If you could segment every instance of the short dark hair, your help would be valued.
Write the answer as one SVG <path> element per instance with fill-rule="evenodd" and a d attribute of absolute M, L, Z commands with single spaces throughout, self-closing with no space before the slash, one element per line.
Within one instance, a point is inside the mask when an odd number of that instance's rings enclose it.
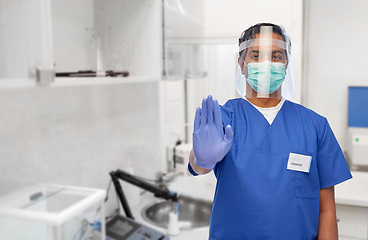
<path fill-rule="evenodd" d="M 285 41 L 286 41 L 285 30 L 283 27 L 275 24 L 269 23 L 259 23 L 255 25 L 254 25 L 243 31 L 240 37 L 238 43 L 238 47 L 243 42 L 250 39 L 254 39 L 256 34 L 260 33 L 260 30 L 262 26 L 271 26 L 274 33 L 278 33 L 283 39 Z M 240 56 L 242 52 L 243 51 L 239 52 L 239 56 Z"/>

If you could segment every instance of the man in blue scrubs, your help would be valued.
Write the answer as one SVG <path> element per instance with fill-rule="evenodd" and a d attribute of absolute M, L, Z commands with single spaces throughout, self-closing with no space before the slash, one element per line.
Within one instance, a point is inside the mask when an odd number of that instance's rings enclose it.
<path fill-rule="evenodd" d="M 282 28 L 274 24 L 262 23 L 251 27 L 243 32 L 239 41 L 239 73 L 237 79 L 237 91 L 245 98 L 231 99 L 222 106 L 210 96 L 204 99 L 201 108 L 197 108 L 194 125 L 193 138 L 193 149 L 190 155 L 189 170 L 193 175 L 206 174 L 213 171 L 217 179 L 210 224 L 210 240 L 265 239 L 289 240 L 304 239 L 338 239 L 334 193 L 334 185 L 352 178 L 350 172 L 338 143 L 326 119 L 311 110 L 287 100 L 292 97 L 293 87 L 291 52 L 291 42 Z"/>

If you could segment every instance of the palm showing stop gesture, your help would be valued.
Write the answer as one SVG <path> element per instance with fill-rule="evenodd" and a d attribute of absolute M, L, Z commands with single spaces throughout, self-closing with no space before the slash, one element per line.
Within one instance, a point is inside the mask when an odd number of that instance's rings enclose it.
<path fill-rule="evenodd" d="M 217 162 L 221 161 L 230 149 L 232 142 L 233 134 L 231 126 L 227 125 L 224 132 L 222 124 L 221 113 L 220 107 L 217 101 L 213 99 L 211 95 L 210 95 L 202 100 L 202 108 L 198 107 L 195 115 L 193 137 L 193 149 L 195 157 L 195 163 L 200 167 L 208 169 L 213 169 Z"/>

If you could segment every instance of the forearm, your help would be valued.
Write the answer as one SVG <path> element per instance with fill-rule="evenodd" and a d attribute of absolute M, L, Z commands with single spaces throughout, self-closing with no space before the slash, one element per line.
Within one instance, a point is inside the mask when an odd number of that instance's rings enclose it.
<path fill-rule="evenodd" d="M 337 240 L 338 238 L 338 233 L 336 220 L 336 216 L 335 212 L 329 211 L 331 212 L 326 212 L 320 213 L 319 218 L 319 227 L 318 240 Z"/>
<path fill-rule="evenodd" d="M 320 190 L 320 206 L 319 221 L 319 225 L 318 240 L 338 240 L 338 232 L 336 216 L 336 211 L 334 195 L 334 188 L 332 185 L 332 187 Z"/>
<path fill-rule="evenodd" d="M 193 150 L 191 150 L 189 157 L 189 162 L 192 168 L 196 173 L 201 175 L 206 174 L 212 171 L 210 170 L 212 169 L 208 169 L 200 167 L 195 163 L 195 156 Z"/>

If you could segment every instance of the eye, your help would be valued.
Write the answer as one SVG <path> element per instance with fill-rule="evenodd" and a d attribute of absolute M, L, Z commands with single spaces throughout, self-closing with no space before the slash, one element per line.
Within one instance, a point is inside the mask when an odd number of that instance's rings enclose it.
<path fill-rule="evenodd" d="M 277 53 L 273 54 L 272 55 L 272 61 L 278 61 L 278 62 L 283 60 L 283 56 L 284 58 L 283 54 Z"/>
<path fill-rule="evenodd" d="M 259 56 L 259 54 L 257 53 L 253 53 L 252 52 L 251 57 L 253 60 L 258 60 Z"/>

